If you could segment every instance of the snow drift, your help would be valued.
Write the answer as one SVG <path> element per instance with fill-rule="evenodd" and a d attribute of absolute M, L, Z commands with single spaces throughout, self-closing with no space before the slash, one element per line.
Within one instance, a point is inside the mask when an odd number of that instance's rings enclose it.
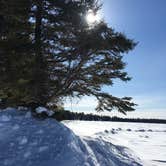
<path fill-rule="evenodd" d="M 98 139 L 94 139 L 88 138 L 82 139 L 74 134 L 73 132 L 62 124 L 53 119 L 47 119 L 43 120 L 32 117 L 30 112 L 20 111 L 13 109 L 7 109 L 0 112 L 0 166 L 132 166 L 137 166 L 141 165 L 139 159 L 136 158 L 128 149 L 108 143 Z"/>

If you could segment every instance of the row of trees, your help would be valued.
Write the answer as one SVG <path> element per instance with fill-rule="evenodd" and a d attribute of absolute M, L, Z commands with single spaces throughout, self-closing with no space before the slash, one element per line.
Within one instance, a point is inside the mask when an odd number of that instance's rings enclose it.
<path fill-rule="evenodd" d="M 53 114 L 50 116 L 45 112 L 40 113 L 33 112 L 32 116 L 33 115 L 36 118 L 44 119 L 47 118 L 51 118 L 55 119 L 59 121 L 70 120 L 74 120 L 91 121 L 103 121 L 120 122 L 127 122 L 144 123 L 155 123 L 166 124 L 166 120 L 164 119 L 146 119 L 146 117 L 144 118 L 123 118 L 115 116 L 111 116 L 91 114 L 87 114 L 83 112 L 73 112 L 65 110 L 57 111 L 55 110 Z M 149 132 L 153 131 L 149 129 Z"/>
<path fill-rule="evenodd" d="M 26 106 L 34 108 L 38 106 L 50 106 L 57 107 L 62 104 L 66 97 L 81 97 L 87 95 L 94 95 L 99 101 L 96 111 L 110 110 L 116 108 L 122 113 L 133 110 L 134 103 L 130 102 L 131 97 L 118 98 L 102 91 L 102 85 L 111 86 L 114 79 L 118 78 L 125 82 L 131 79 L 124 70 L 125 64 L 122 60 L 123 54 L 133 49 L 136 44 L 124 35 L 115 31 L 102 21 L 90 26 L 86 20 L 86 15 L 90 10 L 96 13 L 101 7 L 96 0 L 81 0 L 77 1 L 69 0 L 0 0 L 0 107 L 15 106 Z"/>

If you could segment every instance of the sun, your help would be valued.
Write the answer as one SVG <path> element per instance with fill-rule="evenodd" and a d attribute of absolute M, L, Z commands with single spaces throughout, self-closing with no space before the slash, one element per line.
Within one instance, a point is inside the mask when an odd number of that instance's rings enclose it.
<path fill-rule="evenodd" d="M 86 21 L 87 19 L 88 24 L 92 24 L 98 22 L 100 19 L 99 15 L 94 13 L 93 11 L 89 11 L 86 16 Z"/>

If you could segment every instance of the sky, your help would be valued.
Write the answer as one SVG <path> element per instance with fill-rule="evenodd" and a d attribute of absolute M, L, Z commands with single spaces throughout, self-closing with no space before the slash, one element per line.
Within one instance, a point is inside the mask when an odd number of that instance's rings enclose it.
<path fill-rule="evenodd" d="M 137 111 L 164 111 L 166 114 L 166 1 L 164 0 L 102 0 L 103 4 L 101 14 L 110 27 L 113 27 L 116 31 L 124 33 L 128 38 L 133 39 L 138 43 L 135 49 L 124 56 L 124 61 L 127 63 L 126 70 L 132 78 L 131 82 L 124 83 L 118 80 L 114 81 L 113 87 L 104 87 L 104 91 L 108 92 L 116 96 L 122 97 L 125 96 L 129 96 L 133 97 L 133 101 L 139 105 L 136 108 Z M 78 110 L 87 112 L 89 111 L 93 111 L 96 104 L 96 101 L 91 97 L 84 97 L 78 104 L 78 101 L 74 101 L 66 103 L 66 108 L 79 111 Z"/>

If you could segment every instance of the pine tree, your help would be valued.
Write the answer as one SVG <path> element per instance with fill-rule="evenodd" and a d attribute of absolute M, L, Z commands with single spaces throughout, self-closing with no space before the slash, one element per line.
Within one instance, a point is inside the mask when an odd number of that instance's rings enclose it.
<path fill-rule="evenodd" d="M 106 23 L 102 22 L 94 24 L 93 27 L 89 27 L 85 19 L 86 13 L 90 10 L 97 12 L 100 7 L 94 0 L 90 1 L 70 1 L 66 4 L 60 3 L 55 3 L 55 10 L 57 7 L 57 16 L 55 13 L 53 16 L 53 21 L 54 29 L 51 37 L 53 37 L 53 48 L 52 46 L 53 54 L 53 58 L 51 59 L 52 65 L 50 62 L 49 64 L 52 68 L 51 76 L 53 84 L 50 88 L 53 88 L 52 93 L 52 98 L 56 100 L 52 102 L 57 101 L 69 96 L 74 97 L 79 97 L 87 95 L 89 96 L 92 95 L 96 97 L 99 103 L 96 109 L 98 111 L 117 109 L 124 114 L 127 111 L 132 111 L 135 104 L 129 101 L 132 99 L 130 97 L 118 98 L 111 95 L 102 91 L 102 85 L 111 86 L 114 79 L 120 79 L 123 81 L 129 81 L 130 79 L 127 74 L 123 69 L 125 68 L 125 64 L 122 60 L 123 54 L 126 53 L 134 48 L 136 44 L 131 40 L 126 38 L 126 36 L 120 33 L 115 32 L 114 30 L 106 25 Z M 59 16 L 61 18 L 58 20 Z M 52 3 L 51 6 L 54 6 Z"/>
<path fill-rule="evenodd" d="M 58 103 L 62 103 L 62 99 L 70 94 L 59 93 L 64 87 L 63 83 L 67 74 L 66 69 L 67 71 L 66 65 L 71 57 L 71 55 L 68 56 L 67 52 L 68 46 L 63 45 L 67 42 L 69 46 L 75 39 L 70 37 L 69 31 L 73 31 L 75 28 L 80 29 L 82 24 L 84 20 L 82 16 L 85 15 L 86 10 L 85 9 L 85 5 L 92 5 L 92 2 L 71 1 L 67 2 L 59 0 L 54 1 L 48 0 L 36 1 L 38 0 L 33 0 L 32 3 L 31 20 L 35 21 L 34 22 L 34 33 L 33 35 L 35 46 L 36 67 L 34 73 L 34 89 L 34 98 L 37 100 L 32 104 L 36 106 L 39 105 L 45 105 L 48 103 L 55 103 L 56 106 Z"/>
<path fill-rule="evenodd" d="M 35 59 L 34 74 L 32 79 L 33 81 L 33 90 L 34 88 L 33 97 L 33 101 L 30 103 L 31 107 L 43 106 L 47 106 L 46 105 L 49 100 L 49 83 L 48 85 L 49 80 L 48 69 L 46 55 L 45 49 L 46 51 L 44 36 L 45 38 L 43 21 L 44 13 L 44 9 L 46 1 L 42 0 L 41 1 L 35 0 L 33 2 L 32 0 L 31 15 L 31 19 L 34 20 L 34 27 L 33 31 L 34 33 L 32 35 L 34 39 L 34 55 Z"/>
<path fill-rule="evenodd" d="M 2 76 L 0 79 L 0 98 L 6 106 L 15 106 L 22 105 L 36 107 L 40 105 L 47 106 L 51 103 L 58 107 L 58 103 L 63 103 L 63 99 L 67 97 L 79 97 L 92 95 L 96 97 L 99 103 L 96 109 L 98 111 L 106 110 L 110 111 L 115 108 L 124 113 L 133 110 L 134 103 L 130 102 L 131 97 L 118 98 L 102 91 L 102 86 L 112 86 L 114 79 L 120 79 L 124 81 L 130 80 L 127 74 L 124 70 L 125 64 L 122 59 L 124 54 L 133 49 L 136 44 L 124 35 L 116 32 L 103 21 L 96 23 L 90 27 L 86 20 L 86 14 L 90 11 L 97 12 L 101 6 L 94 0 L 82 0 L 78 1 L 64 0 L 58 0 L 54 1 L 50 0 L 15 0 L 17 1 L 8 0 L 6 1 L 1 1 L 0 20 L 1 18 L 0 29 L 0 52 L 1 60 L 0 73 Z"/>
<path fill-rule="evenodd" d="M 31 68 L 33 64 L 32 49 L 32 45 L 30 39 L 31 27 L 29 22 L 30 6 L 30 0 L 6 0 L 0 2 L 0 18 L 1 22 L 0 29 L 0 92 L 1 106 L 10 106 L 23 105 L 30 98 L 31 94 L 30 80 L 32 72 L 31 73 Z"/>

